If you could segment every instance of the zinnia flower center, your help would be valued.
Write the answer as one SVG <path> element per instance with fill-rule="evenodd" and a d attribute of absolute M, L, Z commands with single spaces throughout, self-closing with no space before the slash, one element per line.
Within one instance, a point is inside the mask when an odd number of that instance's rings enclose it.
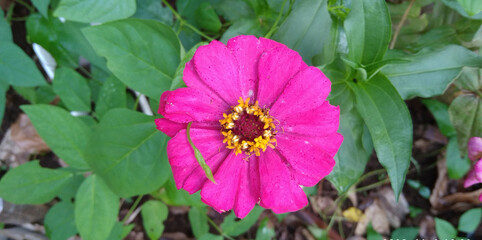
<path fill-rule="evenodd" d="M 238 101 L 238 105 L 231 107 L 229 114 L 224 113 L 223 115 L 224 119 L 220 120 L 221 125 L 224 138 L 223 142 L 227 144 L 227 149 L 234 149 L 236 155 L 240 153 L 245 152 L 248 156 L 254 153 L 258 156 L 260 155 L 260 150 L 265 151 L 268 146 L 274 148 L 276 147 L 272 144 L 277 140 L 273 137 L 276 135 L 275 126 L 273 119 L 269 114 L 269 110 L 260 108 L 257 101 L 253 104 L 249 103 L 250 99 L 243 100 L 241 97 Z"/>

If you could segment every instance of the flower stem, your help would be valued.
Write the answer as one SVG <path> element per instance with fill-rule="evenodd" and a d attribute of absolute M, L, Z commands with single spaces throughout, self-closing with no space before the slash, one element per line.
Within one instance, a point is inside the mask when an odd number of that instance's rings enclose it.
<path fill-rule="evenodd" d="M 136 209 L 139 204 L 141 199 L 142 199 L 143 195 L 139 196 L 138 197 L 134 203 L 131 207 L 126 215 L 122 221 L 124 225 L 126 222 L 127 221 L 134 210 L 135 209 Z"/>
<path fill-rule="evenodd" d="M 210 41 L 213 41 L 214 39 L 205 34 L 201 31 L 187 22 L 186 20 L 182 18 L 180 14 L 166 1 L 168 0 L 162 0 L 162 1 L 171 11 L 178 20 L 180 23 L 181 27 L 181 29 L 183 25 L 189 28 L 199 35 Z"/>
<path fill-rule="evenodd" d="M 280 11 L 277 17 L 277 18 L 269 31 L 265 36 L 265 38 L 270 38 L 272 35 L 278 28 L 277 26 L 282 16 L 285 5 L 287 1 L 288 0 L 284 0 L 281 7 Z"/>
<path fill-rule="evenodd" d="M 212 225 L 215 230 L 219 232 L 222 236 L 231 240 L 235 240 L 231 237 L 226 235 L 218 225 L 209 217 L 207 217 L 208 222 Z"/>
<path fill-rule="evenodd" d="M 16 2 L 22 5 L 28 9 L 30 13 L 31 13 L 35 12 L 35 8 L 30 5 L 22 0 L 16 0 Z"/>
<path fill-rule="evenodd" d="M 390 44 L 389 49 L 393 49 L 394 48 L 400 31 L 403 25 L 406 20 L 411 8 L 412 8 L 413 4 L 414 4 L 415 0 L 411 0 L 410 4 L 409 5 L 405 11 L 399 23 L 396 27 L 393 37 L 393 38 Z"/>
<path fill-rule="evenodd" d="M 356 192 L 360 192 L 369 190 L 380 186 L 390 182 L 391 181 L 387 178 L 388 179 L 384 179 L 378 182 L 376 182 L 372 184 L 356 189 Z"/>

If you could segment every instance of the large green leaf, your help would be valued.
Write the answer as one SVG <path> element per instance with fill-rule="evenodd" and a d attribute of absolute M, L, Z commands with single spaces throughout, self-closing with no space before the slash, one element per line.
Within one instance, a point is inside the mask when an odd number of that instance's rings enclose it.
<path fill-rule="evenodd" d="M 38 133 L 51 149 L 63 160 L 71 166 L 77 168 L 84 169 L 89 168 L 84 159 L 85 147 L 90 136 L 91 130 L 78 118 L 73 117 L 67 111 L 51 105 L 37 104 L 35 105 L 24 105 L 20 108 L 27 114 Z"/>
<path fill-rule="evenodd" d="M 0 181 L 0 196 L 7 201 L 18 204 L 40 204 L 48 202 L 60 192 L 72 176 L 72 174 L 66 171 L 43 168 L 40 166 L 38 161 L 32 161 L 19 166 L 16 168 L 10 170 L 4 175 Z"/>
<path fill-rule="evenodd" d="M 142 205 L 141 209 L 141 213 L 143 221 L 143 225 L 146 232 L 148 236 L 151 240 L 159 239 L 163 232 L 165 227 L 163 223 L 167 218 L 169 211 L 166 205 L 160 201 L 154 200 L 150 200 Z"/>
<path fill-rule="evenodd" d="M 48 9 L 50 2 L 50 0 L 32 0 L 32 2 L 33 4 L 44 17 L 48 17 Z"/>
<path fill-rule="evenodd" d="M 464 94 L 457 97 L 451 104 L 448 109 L 449 113 L 450 119 L 457 133 L 458 144 L 461 155 L 465 155 L 467 151 L 467 144 L 470 137 L 477 136 L 482 136 L 482 99 L 476 95 L 470 94 Z"/>
<path fill-rule="evenodd" d="M 344 26 L 346 34 L 349 49 L 348 56 L 350 60 L 360 64 L 365 65 L 381 60 L 388 48 L 391 36 L 391 22 L 388 8 L 384 0 L 353 0 L 350 8 L 350 12 L 344 22 Z"/>
<path fill-rule="evenodd" d="M 121 197 L 127 197 L 149 193 L 161 187 L 169 175 L 170 167 L 169 169 L 166 152 L 167 137 L 156 129 L 154 122 L 154 118 L 131 110 L 123 109 L 113 109 L 105 114 L 101 122 L 97 127 L 93 134 L 88 146 L 89 151 L 87 155 L 87 161 L 94 171 L 103 178 L 112 190 Z"/>
<path fill-rule="evenodd" d="M 340 122 L 339 131 L 344 137 L 343 142 L 335 157 L 336 164 L 331 173 L 326 177 L 336 188 L 341 193 L 346 192 L 359 178 L 363 173 L 372 152 L 373 147 L 371 141 L 370 136 L 364 124 L 363 120 L 355 109 L 348 112 L 342 112 L 340 116 Z"/>
<path fill-rule="evenodd" d="M 3 120 L 4 113 L 5 109 L 6 101 L 6 92 L 8 91 L 9 87 L 9 85 L 0 80 L 0 120 Z"/>
<path fill-rule="evenodd" d="M 327 9 L 327 0 L 305 0 L 303 1 L 297 1 L 294 5 L 292 11 L 285 21 L 280 27 L 273 37 L 274 40 L 278 41 L 299 52 L 305 62 L 311 65 L 312 57 L 323 51 L 326 44 L 330 42 L 332 37 L 330 33 L 332 24 L 332 21 L 329 13 Z"/>
<path fill-rule="evenodd" d="M 378 74 L 369 81 L 356 84 L 351 84 L 356 96 L 356 106 L 360 114 L 364 120 L 372 137 L 373 142 L 379 161 L 386 169 L 390 178 L 391 184 L 397 198 L 402 189 L 407 171 L 410 163 L 412 143 L 413 138 L 412 133 L 412 124 L 410 114 L 405 104 L 395 89 L 387 78 L 381 74 Z"/>
<path fill-rule="evenodd" d="M 7 42 L 12 41 L 12 37 L 11 28 L 10 24 L 5 20 L 3 11 L 0 11 L 0 32 L 2 32 L 2 34 L 0 36 L 0 42 L 5 41 Z"/>
<path fill-rule="evenodd" d="M 108 68 L 113 72 L 116 77 L 130 87 L 152 98 L 159 99 L 162 92 L 169 89 L 171 84 L 172 79 L 180 61 L 180 48 L 179 41 L 176 35 L 170 27 L 162 23 L 153 20 L 135 19 L 128 19 L 82 29 L 84 34 L 99 55 L 106 57 Z"/>
<path fill-rule="evenodd" d="M 191 225 L 192 231 L 195 237 L 198 238 L 208 233 L 209 231 L 208 217 L 206 213 L 206 208 L 204 207 L 198 207 L 194 206 L 189 210 L 188 215 L 189 221 Z"/>
<path fill-rule="evenodd" d="M 34 86 L 45 85 L 46 83 L 42 75 L 31 58 L 24 53 L 19 47 L 10 41 L 0 41 L 0 81 L 16 86 Z"/>
<path fill-rule="evenodd" d="M 455 129 L 452 124 L 448 113 L 448 105 L 445 104 L 434 99 L 423 99 L 422 102 L 429 110 L 434 117 L 441 132 L 443 134 L 448 137 L 450 137 L 456 134 Z"/>
<path fill-rule="evenodd" d="M 443 48 L 431 50 L 429 49 L 424 50 L 414 55 L 408 55 L 404 56 L 411 62 L 390 65 L 386 66 L 382 71 L 390 80 L 402 97 L 404 99 L 412 98 L 417 96 L 424 97 L 430 97 L 442 94 L 446 90 L 449 85 L 458 75 L 464 66 L 482 66 L 482 57 L 477 55 L 466 48 L 456 45 L 450 45 Z"/>
<path fill-rule="evenodd" d="M 55 76 L 53 80 L 53 90 L 60 98 L 70 111 L 77 111 L 90 112 L 91 98 L 91 92 L 86 80 L 86 79 L 72 69 L 68 68 L 58 68 L 55 72 Z"/>
<path fill-rule="evenodd" d="M 136 10 L 136 0 L 104 0 L 100 1 L 94 0 L 61 0 L 54 13 L 55 17 L 62 17 L 68 20 L 89 23 L 93 22 L 100 23 L 126 18 L 134 14 Z"/>
<path fill-rule="evenodd" d="M 109 235 L 117 219 L 119 204 L 119 199 L 108 187 L 102 179 L 94 174 L 88 177 L 82 184 L 77 192 L 75 204 L 75 223 L 80 235 L 84 239 L 88 239 L 97 240 L 106 239 Z"/>
<path fill-rule="evenodd" d="M 155 0 L 138 0 L 137 3 L 136 12 L 133 16 L 134 18 L 151 19 L 160 21 L 168 25 L 172 25 L 173 23 L 173 15 L 171 11 L 168 7 L 163 6 L 161 1 Z"/>
<path fill-rule="evenodd" d="M 112 75 L 104 82 L 99 94 L 96 104 L 95 112 L 100 120 L 104 115 L 107 112 L 111 109 L 118 108 L 126 108 L 126 89 L 125 85 Z"/>
<path fill-rule="evenodd" d="M 64 240 L 69 238 L 73 236 L 77 233 L 77 229 L 75 225 L 74 216 L 74 205 L 69 201 L 63 201 L 56 204 L 51 208 L 49 210 L 45 217 L 44 222 L 46 230 L 46 235 L 52 240 Z"/>
<path fill-rule="evenodd" d="M 227 216 L 224 218 L 223 222 L 220 226 L 224 233 L 230 236 L 238 236 L 249 230 L 257 221 L 259 217 L 264 210 L 264 209 L 259 206 L 255 206 L 248 215 L 244 218 L 238 221 L 234 213 L 235 212 L 232 212 Z"/>

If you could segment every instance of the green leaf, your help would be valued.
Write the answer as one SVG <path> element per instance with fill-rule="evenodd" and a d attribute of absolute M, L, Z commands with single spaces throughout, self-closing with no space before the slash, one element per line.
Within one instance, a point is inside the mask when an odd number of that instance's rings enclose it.
<path fill-rule="evenodd" d="M 465 156 L 460 154 L 457 143 L 457 137 L 453 135 L 449 140 L 447 147 L 446 158 L 446 162 L 448 173 L 449 179 L 460 179 L 464 177 L 466 173 L 470 170 L 471 164 L 470 166 L 470 161 L 466 154 Z"/>
<path fill-rule="evenodd" d="M 87 83 L 86 79 L 72 69 L 68 68 L 58 68 L 55 72 L 55 76 L 53 80 L 53 89 L 55 93 L 59 96 L 62 101 L 67 107 L 70 111 L 77 111 L 90 112 L 91 106 L 91 94 L 90 89 Z"/>
<path fill-rule="evenodd" d="M 482 208 L 475 208 L 469 210 L 462 214 L 459 221 L 458 230 L 462 232 L 471 233 L 475 231 L 479 225 L 481 221 L 482 217 Z"/>
<path fill-rule="evenodd" d="M 58 17 L 62 17 L 68 20 L 87 23 L 95 22 L 96 23 L 102 23 L 115 20 L 126 18 L 134 14 L 136 10 L 136 0 L 105 0 L 101 1 L 91 0 L 61 0 L 59 4 L 54 12 L 54 16 Z"/>
<path fill-rule="evenodd" d="M 257 37 L 262 37 L 268 30 L 267 28 L 263 28 L 256 19 L 248 19 L 244 18 L 239 20 L 235 22 L 225 31 L 220 40 L 221 42 L 226 43 L 231 38 L 235 37 L 239 35 L 253 35 Z"/>
<path fill-rule="evenodd" d="M 482 91 L 482 69 L 480 68 L 476 68 L 464 67 L 460 76 L 456 79 L 455 84 L 458 88 L 472 91 L 476 92 L 478 91 Z"/>
<path fill-rule="evenodd" d="M 373 149 L 369 133 L 367 131 L 363 120 L 355 109 L 350 110 L 352 111 L 341 113 L 340 118 L 339 132 L 344 136 L 343 142 L 335 157 L 336 164 L 331 173 L 326 177 L 335 187 L 339 193 L 347 192 L 352 185 L 358 181 L 359 177 L 363 174 L 366 165 L 369 159 Z M 364 147 L 364 141 L 369 143 L 368 149 Z"/>
<path fill-rule="evenodd" d="M 199 46 L 207 45 L 209 43 L 205 42 L 202 42 L 198 43 L 189 50 L 183 57 L 181 62 L 176 70 L 174 80 L 173 78 L 172 84 L 169 90 L 173 90 L 186 85 L 183 83 L 183 73 L 187 62 L 191 60 L 194 55 L 194 54 Z"/>
<path fill-rule="evenodd" d="M 350 60 L 365 65 L 381 60 L 385 54 L 391 38 L 391 22 L 388 8 L 384 0 L 357 0 L 352 2 L 350 9 L 351 9 L 344 23 L 345 30 L 349 49 L 348 56 Z"/>
<path fill-rule="evenodd" d="M 46 83 L 42 75 L 31 58 L 24 53 L 18 46 L 14 44 L 10 41 L 0 41 L 0 82 L 8 83 L 14 86 L 36 86 L 45 85 Z"/>
<path fill-rule="evenodd" d="M 187 136 L 187 138 L 193 150 L 197 161 L 202 168 L 205 173 L 206 177 L 210 180 L 215 184 L 217 184 L 213 176 L 212 172 L 210 168 L 206 163 L 205 160 L 202 155 L 198 148 L 195 146 L 190 137 L 190 129 L 192 122 L 189 122 L 186 132 Z"/>
<path fill-rule="evenodd" d="M 109 236 L 105 239 L 108 240 L 115 240 L 124 239 L 124 237 L 122 237 L 123 233 L 123 224 L 120 222 L 115 222 L 115 223 L 109 234 Z"/>
<path fill-rule="evenodd" d="M 482 14 L 480 11 L 480 1 L 476 0 L 473 2 L 479 2 L 474 4 L 474 8 L 472 8 L 467 12 L 465 8 L 470 4 L 463 3 L 460 1 L 467 1 L 465 0 L 442 0 L 443 3 L 447 6 L 455 10 L 461 15 L 468 18 L 474 19 L 478 19 L 478 20 L 482 19 Z M 478 12 L 478 13 L 475 12 L 479 11 Z"/>
<path fill-rule="evenodd" d="M 325 45 L 332 41 L 332 36 L 330 33 L 332 25 L 332 21 L 329 13 L 327 9 L 327 0 L 305 0 L 303 1 L 298 1 L 295 3 L 291 12 L 275 34 L 274 34 L 273 39 L 285 44 L 292 49 L 300 53 L 306 63 L 311 65 L 312 57 L 324 50 Z"/>
<path fill-rule="evenodd" d="M 87 161 L 94 171 L 103 178 L 112 190 L 118 195 L 122 197 L 127 197 L 149 193 L 161 187 L 168 177 L 170 170 L 167 159 L 166 152 L 167 137 L 156 129 L 154 122 L 154 117 L 145 115 L 131 110 L 123 109 L 113 109 L 105 114 L 102 120 L 95 130 L 89 142 L 88 146 Z"/>
<path fill-rule="evenodd" d="M 102 119 L 105 114 L 111 109 L 118 108 L 126 108 L 126 89 L 125 85 L 112 75 L 104 82 L 99 94 L 96 104 L 95 112 L 98 118 Z"/>
<path fill-rule="evenodd" d="M 51 149 L 63 160 L 71 166 L 75 168 L 84 169 L 89 168 L 85 161 L 84 151 L 91 132 L 91 129 L 86 126 L 81 120 L 72 116 L 66 111 L 58 107 L 50 105 L 36 104 L 38 105 L 24 105 L 20 108 L 27 114 L 38 133 Z"/>
<path fill-rule="evenodd" d="M 5 109 L 6 101 L 6 92 L 8 91 L 9 87 L 9 85 L 8 84 L 3 82 L 0 80 L 0 120 L 3 120 L 4 113 Z"/>
<path fill-rule="evenodd" d="M 119 204 L 119 199 L 109 188 L 101 178 L 94 174 L 93 174 L 84 181 L 77 192 L 75 206 L 75 223 L 82 239 L 106 239 L 109 235 L 117 219 Z"/>
<path fill-rule="evenodd" d="M 407 171 L 410 164 L 412 141 L 412 124 L 410 114 L 405 104 L 398 94 L 396 90 L 385 76 L 378 74 L 367 82 L 355 84 L 351 84 L 356 96 L 356 106 L 359 112 L 366 124 L 371 135 L 376 152 L 380 163 L 384 166 L 388 173 L 392 187 L 397 197 L 401 192 Z"/>
<path fill-rule="evenodd" d="M 367 227 L 367 240 L 382 240 L 384 239 L 382 235 L 375 231 L 374 228 L 373 229 L 371 222 Z"/>
<path fill-rule="evenodd" d="M 452 224 L 445 220 L 439 218 L 435 218 L 435 228 L 437 236 L 441 239 L 452 239 L 456 238 L 457 234 L 457 230 Z"/>
<path fill-rule="evenodd" d="M 260 223 L 256 233 L 256 240 L 270 240 L 274 238 L 276 234 L 272 226 L 269 225 L 269 218 L 265 217 Z"/>
<path fill-rule="evenodd" d="M 74 205 L 69 201 L 63 201 L 56 204 L 51 208 L 50 208 L 45 217 L 44 222 L 45 227 L 46 231 L 46 235 L 52 240 L 64 240 L 69 238 L 73 236 L 77 233 L 77 229 L 75 225 L 74 218 Z"/>
<path fill-rule="evenodd" d="M 459 3 L 468 14 L 469 16 L 473 16 L 476 15 L 482 11 L 482 2 L 478 0 L 457 0 Z"/>
<path fill-rule="evenodd" d="M 167 219 L 168 213 L 169 212 L 167 206 L 163 203 L 159 201 L 154 200 L 150 200 L 142 205 L 141 209 L 141 213 L 143 221 L 143 225 L 145 230 L 147 234 L 150 239 L 159 239 L 163 232 L 165 227 L 163 222 Z"/>
<path fill-rule="evenodd" d="M 33 4 L 44 17 L 48 18 L 48 9 L 50 2 L 50 0 L 32 0 L 32 2 Z"/>
<path fill-rule="evenodd" d="M 423 99 L 422 102 L 429 110 L 434 117 L 440 130 L 442 134 L 448 137 L 450 137 L 456 134 L 455 129 L 452 124 L 448 113 L 448 106 L 445 104 L 434 99 Z"/>
<path fill-rule="evenodd" d="M 53 101 L 56 97 L 56 94 L 55 94 L 51 85 L 41 85 L 43 86 L 35 87 L 23 87 L 15 86 L 13 87 L 15 91 L 16 92 L 21 95 L 24 99 L 28 100 L 31 104 L 48 104 Z"/>
<path fill-rule="evenodd" d="M 223 240 L 224 238 L 223 236 L 211 234 L 212 233 L 207 233 L 209 234 L 206 234 L 199 238 L 198 240 Z"/>
<path fill-rule="evenodd" d="M 195 237 L 199 238 L 209 232 L 208 216 L 206 214 L 206 208 L 204 207 L 191 207 L 191 208 L 188 213 L 189 223 L 190 221 L 192 231 Z"/>
<path fill-rule="evenodd" d="M 192 206 L 203 207 L 207 206 L 201 201 L 201 197 L 199 192 L 195 193 L 191 195 L 186 191 L 182 189 L 178 190 L 175 183 L 171 172 L 168 173 L 169 176 L 167 181 L 164 185 L 163 191 L 158 192 L 154 193 L 151 193 L 164 202 L 169 205 L 178 206 L 187 205 Z"/>
<path fill-rule="evenodd" d="M 71 177 L 62 190 L 57 196 L 63 201 L 72 201 L 73 197 L 74 199 L 76 194 L 78 190 L 78 189 L 85 179 L 86 178 L 82 175 L 73 175 L 75 176 Z"/>
<path fill-rule="evenodd" d="M 414 240 L 418 236 L 419 228 L 415 227 L 403 227 L 394 230 L 391 235 L 391 239 L 397 239 Z"/>
<path fill-rule="evenodd" d="M 137 7 L 136 12 L 132 17 L 134 18 L 151 19 L 160 21 L 168 25 L 172 25 L 173 23 L 173 15 L 170 9 L 166 7 L 162 6 L 161 1 L 155 0 L 138 0 L 137 3 Z"/>
<path fill-rule="evenodd" d="M 468 139 L 473 136 L 482 136 L 482 115 L 482 100 L 480 97 L 470 94 L 464 94 L 459 96 L 453 101 L 449 107 L 449 113 L 450 119 L 457 133 L 458 143 L 460 154 L 464 156 L 467 151 L 467 147 Z"/>
<path fill-rule="evenodd" d="M 0 42 L 6 41 L 4 42 L 10 42 L 12 41 L 12 37 L 11 28 L 10 24 L 5 20 L 3 11 L 0 11 L 0 32 L 2 32 L 2 34 L 0 36 Z"/>
<path fill-rule="evenodd" d="M 10 170 L 4 175 L 0 181 L 0 196 L 7 201 L 17 204 L 40 204 L 48 202 L 58 194 L 66 185 L 66 184 L 72 176 L 72 174 L 66 171 L 43 168 L 39 165 L 39 161 L 32 161 L 21 165 L 16 168 Z"/>
<path fill-rule="evenodd" d="M 255 206 L 248 215 L 244 218 L 240 220 L 235 220 L 237 219 L 233 211 L 227 216 L 225 217 L 223 222 L 220 226 L 224 233 L 230 236 L 236 237 L 244 233 L 250 229 L 257 221 L 259 217 L 264 210 L 264 209 L 259 206 Z"/>
<path fill-rule="evenodd" d="M 427 49 L 423 50 L 417 54 L 405 56 L 411 61 L 408 63 L 395 64 L 385 67 L 382 71 L 390 80 L 404 100 L 418 96 L 421 97 L 430 97 L 442 94 L 446 90 L 449 85 L 458 75 L 464 66 L 480 66 L 482 63 L 482 57 L 477 55 L 466 48 L 456 45 L 450 45 L 443 48 L 432 50 Z"/>
<path fill-rule="evenodd" d="M 208 2 L 204 2 L 200 4 L 200 6 L 196 9 L 195 14 L 195 18 L 199 26 L 203 29 L 210 32 L 211 32 L 215 33 L 221 30 L 222 24 L 212 5 Z"/>
<path fill-rule="evenodd" d="M 107 65 L 114 75 L 128 86 L 152 98 L 159 99 L 162 92 L 170 89 L 172 79 L 179 64 L 180 60 L 180 46 L 179 41 L 176 35 L 170 27 L 157 21 L 138 19 L 128 19 L 96 26 L 94 26 L 83 29 L 83 33 L 92 45 L 98 54 L 107 58 Z"/>

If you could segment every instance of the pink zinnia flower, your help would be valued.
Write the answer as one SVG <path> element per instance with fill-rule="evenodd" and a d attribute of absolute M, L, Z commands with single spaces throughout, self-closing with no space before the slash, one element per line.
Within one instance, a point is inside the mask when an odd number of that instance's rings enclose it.
<path fill-rule="evenodd" d="M 476 162 L 473 169 L 469 172 L 466 179 L 465 178 L 464 187 L 466 188 L 479 183 L 482 183 L 482 138 L 480 137 L 473 137 L 469 140 L 468 145 L 468 153 L 469 159 Z M 479 199 L 482 203 L 482 193 L 479 197 Z"/>
<path fill-rule="evenodd" d="M 239 36 L 229 40 L 227 46 L 218 41 L 213 41 L 208 45 L 199 47 L 191 60 L 186 65 L 183 78 L 188 87 L 162 93 L 159 112 L 165 118 L 156 120 L 157 128 L 172 138 L 168 143 L 167 154 L 178 190 L 183 188 L 191 194 L 201 189 L 201 199 L 220 213 L 232 209 L 240 219 L 247 215 L 257 202 L 262 207 L 271 209 L 276 213 L 281 213 L 298 210 L 307 205 L 307 198 L 300 186 L 313 186 L 330 173 L 335 163 L 333 158 L 342 142 L 342 137 L 337 131 L 339 124 L 339 107 L 332 106 L 325 100 L 332 88 L 329 79 L 317 68 L 307 66 L 298 53 L 279 43 L 268 39 L 251 36 Z M 208 180 L 197 161 L 186 135 L 186 125 L 193 121 L 190 133 L 192 141 L 202 154 L 212 170 L 216 184 Z"/>

